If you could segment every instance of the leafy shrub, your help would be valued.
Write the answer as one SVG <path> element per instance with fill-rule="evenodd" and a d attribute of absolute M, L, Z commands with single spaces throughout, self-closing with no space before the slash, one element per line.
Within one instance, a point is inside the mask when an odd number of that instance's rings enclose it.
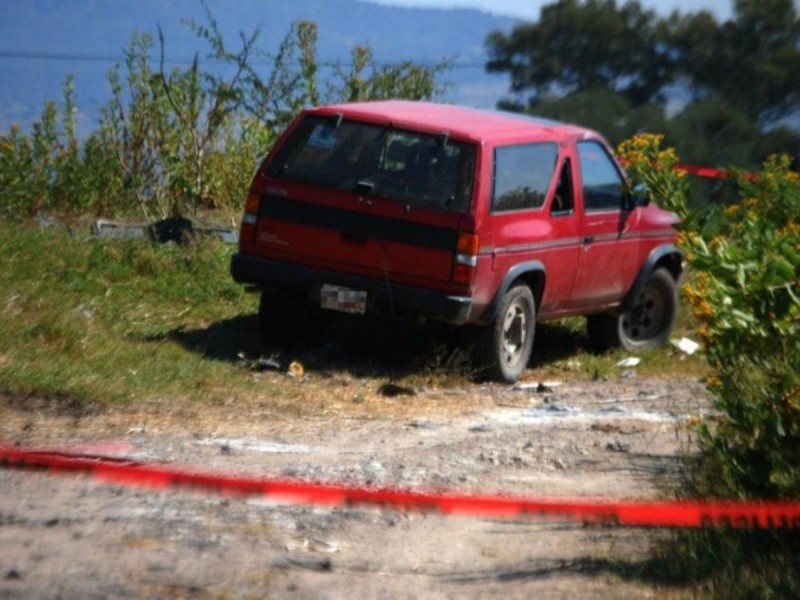
<path fill-rule="evenodd" d="M 711 373 L 706 383 L 723 418 L 716 426 L 700 426 L 700 454 L 689 470 L 685 495 L 737 499 L 800 499 L 800 176 L 790 169 L 789 157 L 771 156 L 756 175 L 733 171 L 741 200 L 724 208 L 701 212 L 687 208 L 688 179 L 674 169 L 679 160 L 673 149 L 661 150 L 661 136 L 643 135 L 623 143 L 619 149 L 634 177 L 646 185 L 655 199 L 681 216 L 679 243 L 690 266 L 690 276 L 683 288 L 699 327 L 697 332 L 703 344 Z M 705 531 L 687 537 L 694 553 L 703 547 L 716 558 L 720 581 L 736 572 L 749 581 L 737 590 L 736 578 L 721 588 L 739 594 L 745 589 L 768 593 L 800 587 L 800 542 L 787 532 Z M 777 570 L 758 567 L 777 562 L 776 554 L 783 568 Z M 760 572 L 766 581 L 753 584 Z"/>

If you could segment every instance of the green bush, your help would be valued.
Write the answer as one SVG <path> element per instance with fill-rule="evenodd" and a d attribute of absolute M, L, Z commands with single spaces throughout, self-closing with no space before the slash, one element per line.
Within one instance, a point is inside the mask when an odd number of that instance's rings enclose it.
<path fill-rule="evenodd" d="M 674 151 L 660 149 L 661 136 L 642 135 L 619 146 L 634 178 L 646 184 L 655 199 L 681 216 L 679 242 L 690 268 L 684 291 L 699 326 L 698 334 L 703 344 L 711 373 L 707 386 L 722 417 L 716 425 L 702 424 L 699 434 L 700 453 L 690 465 L 686 488 L 680 495 L 733 499 L 800 500 L 800 176 L 790 169 L 789 157 L 771 156 L 756 175 L 733 171 L 741 200 L 724 208 L 701 212 L 687 208 L 688 179 L 673 169 L 679 161 Z M 735 579 L 719 589 L 740 593 L 744 590 L 797 590 L 800 583 L 800 546 L 795 536 L 785 532 L 707 531 L 685 538 L 691 541 L 694 552 L 703 547 L 719 561 L 712 571 L 718 584 L 735 572 L 747 581 Z M 777 561 L 782 569 L 766 568 Z M 761 573 L 766 579 L 755 583 Z"/>

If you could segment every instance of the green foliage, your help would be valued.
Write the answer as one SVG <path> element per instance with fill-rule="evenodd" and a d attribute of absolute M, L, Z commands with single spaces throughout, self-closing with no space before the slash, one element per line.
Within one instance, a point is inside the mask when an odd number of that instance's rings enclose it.
<path fill-rule="evenodd" d="M 402 98 L 416 100 L 431 100 L 446 91 L 446 87 L 437 84 L 437 77 L 448 69 L 449 61 L 445 60 L 431 67 L 427 67 L 408 61 L 393 64 L 379 65 L 375 63 L 371 49 L 366 46 L 356 46 L 351 53 L 351 70 L 345 74 L 340 71 L 339 76 L 343 83 L 340 87 L 332 89 L 331 102 L 353 102 L 375 100 L 390 98 Z"/>
<path fill-rule="evenodd" d="M 800 22 L 795 4 L 792 0 L 737 0 L 734 4 L 735 18 L 721 26 L 706 12 L 679 18 L 673 17 L 670 24 L 672 44 L 676 50 L 677 70 L 690 79 L 696 98 L 723 102 L 760 125 L 771 125 L 800 106 L 800 93 L 797 88 L 797 78 L 800 73 Z"/>
<path fill-rule="evenodd" d="M 800 175 L 791 170 L 788 156 L 772 156 L 755 177 L 742 173 L 736 175 L 740 201 L 701 217 L 687 205 L 688 180 L 672 168 L 678 160 L 674 150 L 660 150 L 661 136 L 637 136 L 619 147 L 634 177 L 646 184 L 655 198 L 682 217 L 679 239 L 692 275 L 683 288 L 697 323 L 711 372 L 707 385 L 723 418 L 716 425 L 704 424 L 699 433 L 701 454 L 692 462 L 686 494 L 707 497 L 738 499 L 752 498 L 800 500 L 800 220 Z M 768 552 L 752 553 L 745 545 L 754 542 L 752 532 L 704 532 L 689 540 L 729 549 L 712 571 L 716 581 L 741 567 L 743 573 L 758 571 L 767 557 L 798 549 L 796 537 L 779 532 L 761 535 L 760 540 L 774 541 Z M 780 556 L 789 571 L 769 573 L 792 582 L 795 591 L 800 581 L 800 561 L 790 556 Z M 763 589 L 770 589 L 774 582 L 766 581 Z"/>
<path fill-rule="evenodd" d="M 208 49 L 205 59 L 226 65 L 226 77 L 202 68 L 198 55 L 189 67 L 165 72 L 163 59 L 165 42 L 159 29 L 160 64 L 156 69 L 150 60 L 156 46 L 152 35 L 134 32 L 123 61 L 107 75 L 112 97 L 102 113 L 98 129 L 79 144 L 76 133 L 76 102 L 71 78 L 66 83 L 61 117 L 54 102 L 49 103 L 29 136 L 15 128 L 0 137 L 0 216 L 15 218 L 30 216 L 42 211 L 105 216 L 140 214 L 148 221 L 198 210 L 230 209 L 242 202 L 257 164 L 300 109 L 318 103 L 387 98 L 430 99 L 443 90 L 436 79 L 446 68 L 446 61 L 431 67 L 409 62 L 382 66 L 375 65 L 370 47 L 357 45 L 353 52 L 351 69 L 335 68 L 336 77 L 322 88 L 317 57 L 317 26 L 305 20 L 293 24 L 273 57 L 255 48 L 260 31 L 240 35 L 240 46 L 234 51 L 227 46 L 210 11 L 206 8 L 206 23 L 186 22 Z M 267 55 L 273 63 L 266 80 L 262 78 L 263 70 L 252 58 Z"/>
<path fill-rule="evenodd" d="M 108 75 L 112 98 L 102 115 L 100 125 L 100 138 L 115 156 L 122 174 L 124 195 L 120 200 L 124 211 L 130 211 L 132 202 L 136 204 L 145 217 L 167 212 L 165 174 L 160 162 L 162 152 L 168 153 L 174 141 L 169 139 L 167 100 L 151 67 L 149 57 L 153 42 L 152 37 L 146 34 L 133 34 L 129 46 L 125 52 L 125 78 L 123 82 L 120 65 L 116 66 Z"/>
<path fill-rule="evenodd" d="M 672 65 L 654 12 L 645 10 L 636 2 L 627 2 L 618 8 L 614 0 L 560 0 L 543 7 L 538 23 L 517 25 L 508 36 L 500 32 L 491 33 L 487 41 L 490 54 L 488 70 L 497 72 L 508 71 L 511 76 L 512 90 L 516 92 L 529 91 L 533 93 L 532 105 L 551 94 L 577 92 L 595 89 L 618 90 L 634 107 L 660 98 L 665 85 L 670 81 Z"/>
<path fill-rule="evenodd" d="M 543 8 L 539 23 L 517 25 L 511 33 L 495 32 L 486 40 L 490 55 L 487 70 L 508 73 L 514 98 L 500 102 L 505 109 L 530 112 L 581 124 L 601 131 L 615 144 L 641 131 L 662 131 L 688 162 L 699 164 L 735 164 L 754 170 L 772 153 L 795 154 L 800 143 L 799 132 L 780 127 L 782 120 L 800 111 L 800 92 L 796 83 L 800 74 L 800 18 L 791 0 L 737 0 L 732 19 L 721 24 L 707 11 L 685 15 L 678 12 L 660 20 L 633 1 L 619 3 L 609 0 L 560 0 Z M 667 116 L 663 98 L 675 87 L 688 88 L 689 97 L 678 113 Z M 693 192 L 695 198 L 725 196 L 724 188 L 704 186 Z"/>
<path fill-rule="evenodd" d="M 650 129 L 660 131 L 664 129 L 667 121 L 662 108 L 653 104 L 644 104 L 634 107 L 623 95 L 607 89 L 590 89 L 571 94 L 561 99 L 546 99 L 536 105 L 536 114 L 557 120 L 582 123 L 600 131 L 613 143 L 619 143 L 643 130 Z"/>
<path fill-rule="evenodd" d="M 0 216 L 7 218 L 29 217 L 43 211 L 83 212 L 94 209 L 101 213 L 109 196 L 120 189 L 121 181 L 110 151 L 97 135 L 90 136 L 81 147 L 77 140 L 75 116 L 76 108 L 72 78 L 68 77 L 64 87 L 63 111 L 60 116 L 55 102 L 49 102 L 29 135 L 22 135 L 18 127 L 13 126 L 8 134 L 0 134 Z"/>

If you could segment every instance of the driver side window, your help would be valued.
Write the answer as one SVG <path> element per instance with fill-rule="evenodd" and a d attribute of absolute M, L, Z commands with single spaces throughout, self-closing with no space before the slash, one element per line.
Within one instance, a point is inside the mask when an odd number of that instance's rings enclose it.
<path fill-rule="evenodd" d="M 594 141 L 582 141 L 577 144 L 581 173 L 585 211 L 590 212 L 620 210 L 625 192 L 625 183 L 613 160 L 601 144 Z"/>

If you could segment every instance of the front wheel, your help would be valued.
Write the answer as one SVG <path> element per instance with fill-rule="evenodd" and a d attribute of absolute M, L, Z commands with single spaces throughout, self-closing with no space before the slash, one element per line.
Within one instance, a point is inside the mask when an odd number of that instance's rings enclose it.
<path fill-rule="evenodd" d="M 630 310 L 618 315 L 593 315 L 587 319 L 587 331 L 591 347 L 597 349 L 620 346 L 628 351 L 658 349 L 666 344 L 674 326 L 678 306 L 675 280 L 667 270 L 662 268 L 654 271 L 647 280 Z"/>
<path fill-rule="evenodd" d="M 530 359 L 534 339 L 536 312 L 535 301 L 529 287 L 521 284 L 511 288 L 504 296 L 496 319 L 486 330 L 486 337 L 481 347 L 485 357 L 485 365 L 491 377 L 510 383 L 516 382 L 520 378 Z"/>

